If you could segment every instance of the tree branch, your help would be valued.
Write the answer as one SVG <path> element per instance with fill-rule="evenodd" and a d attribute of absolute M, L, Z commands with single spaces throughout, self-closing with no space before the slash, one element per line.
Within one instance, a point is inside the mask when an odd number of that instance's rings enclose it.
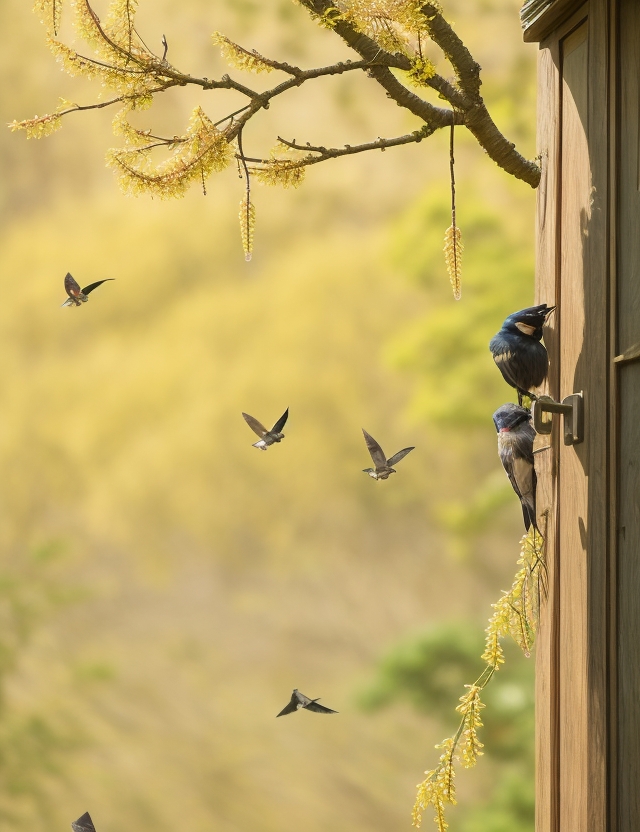
<path fill-rule="evenodd" d="M 39 136 L 58 119 L 72 111 L 102 108 L 119 102 L 156 94 L 175 86 L 196 85 L 204 90 L 229 89 L 244 95 L 250 102 L 218 121 L 216 125 L 230 121 L 223 134 L 228 142 L 234 141 L 250 119 L 263 109 L 267 109 L 274 98 L 312 79 L 357 70 L 363 71 L 383 88 L 389 98 L 421 120 L 425 126 L 414 133 L 395 139 L 382 139 L 352 148 L 314 148 L 310 145 L 297 147 L 319 154 L 308 159 L 306 164 L 315 164 L 326 159 L 370 149 L 381 149 L 420 140 L 441 128 L 452 124 L 466 126 L 490 157 L 504 170 L 534 187 L 539 183 L 540 171 L 537 165 L 521 156 L 495 125 L 480 94 L 480 67 L 433 0 L 422 3 L 420 10 L 425 25 L 418 24 L 412 31 L 418 32 L 418 53 L 412 58 L 410 48 L 395 53 L 384 49 L 375 39 L 362 32 L 328 0 L 298 0 L 314 16 L 329 20 L 333 30 L 362 60 L 343 62 L 307 70 L 265 57 L 218 36 L 221 45 L 229 47 L 241 68 L 275 69 L 289 75 L 288 79 L 263 92 L 249 88 L 225 74 L 219 80 L 193 76 L 177 69 L 166 60 L 167 42 L 163 35 L 164 53 L 162 59 L 149 49 L 135 29 L 132 18 L 128 20 L 129 46 L 124 46 L 102 25 L 89 0 L 79 0 L 107 48 L 105 60 L 90 59 L 71 51 L 71 60 L 81 60 L 96 67 L 109 79 L 109 73 L 132 80 L 125 88 L 118 82 L 112 84 L 121 95 L 95 105 L 76 106 L 42 118 L 12 123 L 13 130 L 39 128 Z M 422 56 L 419 33 L 426 30 L 455 70 L 456 82 L 448 80 L 434 72 Z M 421 84 L 431 88 L 450 104 L 451 109 L 434 105 L 409 89 L 391 70 L 407 72 Z"/>
<path fill-rule="evenodd" d="M 471 98 L 480 98 L 480 66 L 474 59 L 462 41 L 444 18 L 438 6 L 430 2 L 424 4 L 421 10 L 428 22 L 429 33 L 434 42 L 440 47 L 455 70 L 460 86 L 464 93 Z"/>
<path fill-rule="evenodd" d="M 429 33 L 453 66 L 460 88 L 436 75 L 425 82 L 446 98 L 455 110 L 454 123 L 466 126 L 491 158 L 504 170 L 535 188 L 540 182 L 540 169 L 536 164 L 526 159 L 515 150 L 515 146 L 502 135 L 493 121 L 480 94 L 480 68 L 462 41 L 444 18 L 435 4 L 426 2 L 421 9 L 427 21 Z M 409 58 L 400 54 L 392 55 L 379 47 L 373 39 L 358 31 L 348 21 L 337 19 L 332 29 L 352 48 L 364 58 L 384 59 L 385 66 L 372 68 L 367 73 L 385 89 L 388 96 L 435 129 L 451 124 L 451 111 L 435 107 L 408 90 L 386 67 L 394 67 L 407 71 L 413 67 Z M 299 0 L 313 15 L 324 16 L 332 7 L 331 0 Z"/>
<path fill-rule="evenodd" d="M 329 148 L 322 146 L 314 146 L 309 143 L 302 145 L 278 136 L 278 141 L 289 148 L 310 153 L 318 153 L 317 157 L 308 157 L 298 160 L 300 167 L 313 165 L 326 160 L 373 150 L 379 150 L 383 151 L 387 148 L 413 143 L 418 143 L 435 132 L 426 125 L 422 129 L 394 138 L 379 138 L 374 141 L 357 145 L 346 145 L 341 148 Z M 268 165 L 271 160 L 243 157 L 246 162 Z"/>

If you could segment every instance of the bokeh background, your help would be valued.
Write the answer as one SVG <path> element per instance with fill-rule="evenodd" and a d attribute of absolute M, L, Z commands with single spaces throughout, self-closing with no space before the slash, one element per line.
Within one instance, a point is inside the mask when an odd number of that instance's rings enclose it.
<path fill-rule="evenodd" d="M 99 832 L 295 832 L 390 832 L 409 828 L 415 785 L 439 757 L 432 745 L 451 732 L 458 698 L 480 672 L 483 630 L 493 601 L 510 585 L 522 533 L 520 509 L 497 460 L 491 412 L 511 397 L 485 347 L 506 314 L 532 302 L 534 192 L 497 169 L 462 129 L 456 135 L 458 218 L 465 243 L 462 302 L 453 302 L 442 256 L 443 232 L 449 224 L 448 134 L 414 146 L 325 163 L 311 170 L 299 191 L 255 187 L 257 221 L 253 262 L 244 263 L 237 220 L 242 183 L 231 168 L 176 202 L 123 197 L 103 160 L 113 143 L 108 111 L 69 116 L 60 132 L 40 142 L 0 130 L 0 267 L 4 295 L 0 313 L 0 828 L 52 832 L 90 809 Z M 209 36 L 215 30 L 273 57 L 307 66 L 352 57 L 332 33 L 319 28 L 291 0 L 141 0 L 137 25 L 149 45 L 166 35 L 174 65 L 213 78 L 225 70 Z M 487 694 L 485 756 L 475 770 L 458 777 L 460 805 L 450 812 L 451 829 L 463 832 L 524 832 L 533 826 L 532 663 L 514 652 Z M 247 154 L 268 153 L 278 134 L 316 144 L 349 144 L 416 129 L 416 122 L 387 99 L 373 81 L 353 75 L 308 84 L 278 101 L 244 133 Z M 534 47 L 521 42 L 517 0 L 445 0 L 444 9 L 483 67 L 483 91 L 498 124 L 524 153 L 534 156 Z M 0 122 L 51 111 L 60 95 L 86 104 L 98 90 L 64 75 L 46 49 L 43 30 L 29 3 L 0 3 Z M 216 119 L 235 108 L 233 93 L 168 92 L 140 124 L 180 134 L 195 103 Z M 417 446 L 390 481 L 376 484 L 360 472 L 369 462 L 360 429 L 364 425 L 388 451 Z M 290 406 L 287 440 L 264 455 L 255 451 L 242 409 L 271 425 Z M 294 686 L 341 712 L 331 718 L 302 713 L 275 721 Z M 82 284 L 115 276 L 80 309 L 60 309 L 67 270 Z"/>

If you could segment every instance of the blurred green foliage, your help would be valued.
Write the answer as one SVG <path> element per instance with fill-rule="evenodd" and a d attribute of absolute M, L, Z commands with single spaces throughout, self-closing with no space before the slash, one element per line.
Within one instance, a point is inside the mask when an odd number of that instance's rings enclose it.
<path fill-rule="evenodd" d="M 17 672 L 34 632 L 43 627 L 56 610 L 77 598 L 76 590 L 58 584 L 55 572 L 55 562 L 63 552 L 59 541 L 52 541 L 35 549 L 12 565 L 5 563 L 0 574 L 0 783 L 0 821 L 4 828 L 29 829 L 24 813 L 24 806 L 37 806 L 40 813 L 51 811 L 52 799 L 48 786 L 49 778 L 62 775 L 65 755 L 81 747 L 81 740 L 71 714 L 62 709 L 52 709 L 45 713 L 28 703 L 14 701 L 10 691 L 12 678 Z"/>
<path fill-rule="evenodd" d="M 534 777 L 533 660 L 525 658 L 513 643 L 505 643 L 506 664 L 484 690 L 483 699 L 486 706 L 482 712 L 483 728 L 480 733 L 485 758 L 480 765 L 489 765 L 491 785 L 484 799 L 467 808 L 459 818 L 453 810 L 451 817 L 457 828 L 465 832 L 508 832 L 531 832 L 534 820 Z M 368 711 L 386 707 L 397 701 L 407 700 L 416 710 L 450 729 L 457 728 L 461 717 L 454 711 L 458 696 L 464 694 L 464 685 L 472 684 L 484 667 L 479 657 L 484 647 L 482 632 L 471 621 L 455 621 L 438 625 L 418 636 L 403 641 L 381 660 L 375 680 L 359 697 L 359 706 Z"/>
<path fill-rule="evenodd" d="M 404 150 L 322 165 L 296 193 L 256 187 L 257 220 L 254 259 L 248 266 L 242 258 L 236 214 L 242 186 L 232 170 L 211 181 L 206 198 L 195 192 L 175 204 L 123 198 L 102 162 L 111 142 L 108 114 L 98 112 L 69 121 L 61 132 L 37 144 L 14 134 L 0 134 L 0 265 L 5 299 L 0 308 L 0 373 L 4 398 L 0 432 L 0 545 L 13 596 L 25 604 L 42 584 L 74 603 L 45 604 L 43 615 L 26 612 L 29 638 L 9 637 L 0 723 L 3 828 L 54 832 L 89 808 L 101 831 L 173 832 L 188 823 L 192 832 L 290 831 L 382 832 L 408 825 L 418 775 L 429 765 L 443 727 L 410 710 L 349 711 L 350 697 L 384 652 L 429 621 L 465 615 L 478 633 L 500 588 L 511 584 L 521 523 L 519 508 L 498 468 L 491 411 L 508 397 L 485 347 L 504 314 L 532 298 L 532 192 L 492 167 L 473 141 L 457 134 L 458 217 L 465 241 L 462 302 L 453 304 L 440 250 L 448 219 L 447 136 Z M 267 54 L 309 65 L 350 56 L 291 3 L 218 2 L 141 2 L 139 24 L 146 41 L 158 44 L 165 32 L 176 64 L 211 77 L 223 71 L 209 37 L 214 29 Z M 484 69 L 483 91 L 500 125 L 533 155 L 532 97 L 535 49 L 521 43 L 516 0 L 446 3 Z M 297 94 L 265 113 L 264 132 L 245 137 L 247 153 L 268 151 L 277 132 L 316 143 L 355 142 L 416 127 L 381 95 L 373 99 L 367 78 L 318 83 L 312 98 Z M 89 100 L 88 90 L 55 71 L 36 20 L 25 5 L 0 4 L 0 21 L 7 38 L 0 57 L 2 122 L 47 111 L 59 96 Z M 360 430 L 363 425 L 387 447 L 417 446 L 395 479 L 376 485 L 360 472 L 369 463 Z M 233 97 L 167 96 L 153 116 L 153 127 L 171 130 L 200 101 L 211 117 L 224 115 Z M 287 440 L 266 454 L 257 454 L 240 411 L 273 420 L 290 404 Z M 340 709 L 340 719 L 273 719 L 295 687 Z M 85 283 L 116 276 L 79 310 L 61 309 L 65 272 Z M 471 782 L 460 794 L 466 824 L 507 804 L 467 811 L 479 798 Z M 62 541 L 65 556 L 32 562 L 42 540 Z M 8 600 L 8 634 L 19 621 Z"/>
<path fill-rule="evenodd" d="M 530 296 L 532 281 L 532 221 L 530 196 L 504 179 L 494 186 L 489 201 L 479 181 L 464 182 L 460 187 L 459 225 L 462 230 L 465 249 L 463 260 L 463 302 L 452 304 L 442 280 L 442 227 L 446 228 L 450 210 L 446 192 L 428 193 L 406 212 L 397 225 L 394 235 L 392 254 L 396 265 L 423 287 L 428 300 L 428 311 L 415 322 L 396 344 L 392 356 L 399 366 L 413 370 L 419 377 L 413 408 L 416 415 L 451 431 L 466 431 L 473 427 L 486 428 L 489 408 L 512 398 L 500 375 L 486 358 L 487 344 L 504 318 Z"/>

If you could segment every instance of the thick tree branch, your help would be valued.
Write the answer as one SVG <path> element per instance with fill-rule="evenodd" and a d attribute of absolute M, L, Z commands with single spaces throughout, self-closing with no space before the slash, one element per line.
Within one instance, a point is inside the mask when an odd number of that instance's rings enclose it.
<path fill-rule="evenodd" d="M 422 7 L 432 39 L 443 51 L 455 70 L 460 88 L 435 75 L 426 82 L 448 100 L 455 109 L 455 123 L 465 125 L 492 159 L 507 172 L 537 188 L 540 178 L 540 169 L 536 164 L 526 159 L 515 150 L 515 146 L 502 135 L 493 121 L 480 94 L 480 67 L 434 3 L 425 3 Z M 435 107 L 410 91 L 385 67 L 369 69 L 368 74 L 380 84 L 391 98 L 435 129 L 451 124 L 451 112 L 445 109 Z M 404 55 L 386 53 L 373 39 L 358 31 L 347 21 L 338 18 L 333 27 L 334 31 L 352 48 L 364 58 L 384 57 L 386 65 L 405 70 L 411 70 L 411 61 Z M 332 7 L 331 0 L 299 0 L 313 15 L 324 16 Z"/>
<path fill-rule="evenodd" d="M 440 47 L 454 68 L 461 88 L 465 94 L 472 98 L 480 97 L 479 91 L 481 83 L 480 76 L 480 67 L 462 41 L 442 15 L 438 6 L 432 3 L 425 3 L 422 7 L 422 12 L 428 20 L 428 27 L 429 33 L 434 42 Z"/>
<path fill-rule="evenodd" d="M 228 143 L 234 141 L 249 121 L 276 97 L 315 78 L 361 70 L 378 82 L 390 99 L 419 118 L 425 124 L 422 129 L 406 136 L 387 140 L 381 139 L 355 147 L 331 149 L 289 145 L 298 149 L 310 150 L 318 154 L 297 161 L 299 167 L 332 158 L 371 149 L 381 149 L 420 140 L 440 128 L 454 124 L 466 126 L 492 159 L 507 172 L 536 188 L 541 173 L 537 165 L 521 156 L 495 125 L 480 94 L 480 67 L 433 1 L 423 3 L 419 10 L 424 18 L 424 26 L 418 25 L 418 52 L 412 59 L 410 47 L 397 52 L 386 51 L 375 39 L 360 31 L 346 13 L 341 13 L 331 0 L 298 0 L 312 14 L 330 21 L 333 30 L 362 60 L 342 62 L 309 70 L 271 59 L 233 43 L 223 36 L 217 36 L 222 46 L 229 49 L 239 67 L 247 69 L 273 69 L 289 75 L 286 80 L 263 92 L 252 89 L 225 74 L 219 80 L 193 76 L 177 69 L 166 60 L 167 44 L 163 37 L 164 53 L 161 59 L 149 49 L 135 29 L 131 17 L 128 22 L 129 40 L 128 47 L 112 37 L 92 8 L 90 0 L 79 0 L 107 49 L 97 60 L 72 52 L 68 61 L 79 61 L 95 67 L 108 80 L 110 76 L 123 79 L 112 84 L 121 95 L 95 105 L 74 106 L 42 118 L 12 123 L 12 129 L 25 129 L 33 135 L 43 135 L 55 128 L 61 117 L 75 111 L 107 107 L 117 103 L 146 97 L 176 86 L 196 85 L 205 90 L 226 89 L 241 93 L 249 102 L 217 122 L 216 126 L 228 121 L 223 134 Z M 419 33 L 426 30 L 455 70 L 456 82 L 448 80 L 434 72 L 422 56 Z M 451 105 L 451 109 L 434 105 L 411 90 L 394 74 L 394 70 L 409 73 L 413 79 L 435 91 Z M 160 142 L 174 144 L 186 141 L 186 137 L 174 137 Z"/>

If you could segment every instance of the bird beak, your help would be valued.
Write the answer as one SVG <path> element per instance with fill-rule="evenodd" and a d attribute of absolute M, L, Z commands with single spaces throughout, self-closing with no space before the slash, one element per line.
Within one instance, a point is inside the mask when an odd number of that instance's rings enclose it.
<path fill-rule="evenodd" d="M 533 335 L 537 328 L 520 322 L 516 322 L 515 326 L 524 334 L 529 336 Z"/>

